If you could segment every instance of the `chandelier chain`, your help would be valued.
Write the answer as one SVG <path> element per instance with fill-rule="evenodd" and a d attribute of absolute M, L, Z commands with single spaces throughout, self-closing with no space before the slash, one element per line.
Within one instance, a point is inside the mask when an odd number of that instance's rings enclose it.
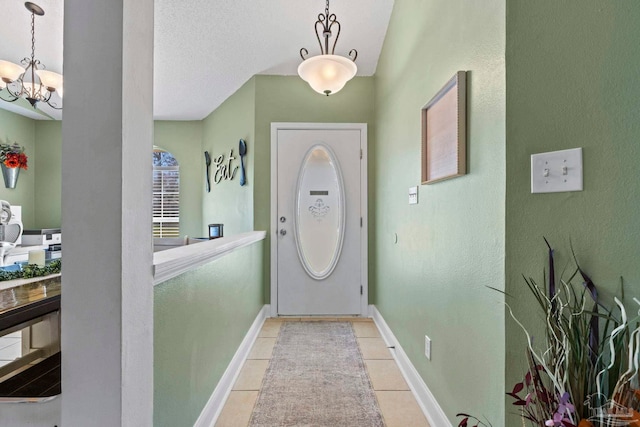
<path fill-rule="evenodd" d="M 36 82 L 35 73 L 36 69 L 35 50 L 35 13 L 36 12 L 32 11 L 31 22 L 31 39 L 32 43 L 31 62 L 31 89 L 27 90 L 29 94 L 27 98 L 40 99 L 40 90 L 36 88 Z M 24 88 L 24 81 L 23 86 Z"/>
<path fill-rule="evenodd" d="M 32 45 L 32 53 L 31 57 L 32 63 L 35 59 L 35 14 L 36 13 L 32 12 L 31 21 L 31 33 L 32 39 L 31 37 Z"/>

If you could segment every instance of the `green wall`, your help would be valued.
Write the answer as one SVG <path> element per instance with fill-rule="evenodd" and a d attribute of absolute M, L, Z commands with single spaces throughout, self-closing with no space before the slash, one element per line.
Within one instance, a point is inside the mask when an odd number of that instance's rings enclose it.
<path fill-rule="evenodd" d="M 504 313 L 501 294 L 486 287 L 504 288 L 505 117 L 505 2 L 501 0 L 470 2 L 462 0 L 396 0 L 376 74 L 375 122 L 377 129 L 375 144 L 374 176 L 370 184 L 375 187 L 375 214 L 374 249 L 369 262 L 375 264 L 376 305 L 451 422 L 456 425 L 455 413 L 464 412 L 485 416 L 497 426 L 504 417 Z M 468 70 L 467 112 L 468 116 L 468 175 L 430 185 L 420 185 L 421 109 L 458 70 Z M 419 185 L 419 205 L 408 205 L 408 187 Z M 430 362 L 424 355 L 424 335 L 432 338 L 432 357 Z"/>
<path fill-rule="evenodd" d="M 611 297 L 617 293 L 620 275 L 624 277 L 627 301 L 640 296 L 640 221 L 640 187 L 638 179 L 640 164 L 640 43 L 640 5 L 636 0 L 533 1 L 517 0 L 508 2 L 506 59 L 507 79 L 507 116 L 506 291 L 514 297 L 508 299 L 516 314 L 529 327 L 541 316 L 522 279 L 523 274 L 542 281 L 542 272 L 546 262 L 545 236 L 556 249 L 558 275 L 569 259 L 571 241 L 581 265 L 593 279 L 608 307 L 612 304 Z M 584 191 L 548 194 L 530 194 L 529 162 L 531 154 L 565 149 L 583 147 Z M 510 389 L 524 374 L 523 360 L 524 342 L 522 332 L 510 318 L 506 321 L 507 368 L 506 387 Z M 507 412 L 515 412 L 511 400 L 507 399 Z M 507 425 L 516 425 L 516 417 L 507 419 Z"/>
<path fill-rule="evenodd" d="M 181 236 L 199 237 L 206 236 L 202 230 L 202 191 L 204 187 L 201 166 L 204 162 L 201 150 L 202 134 L 202 121 L 154 121 L 154 144 L 172 153 L 178 161 L 180 166 L 180 232 Z"/>
<path fill-rule="evenodd" d="M 24 146 L 29 157 L 29 170 L 20 172 L 18 183 L 15 189 L 6 189 L 0 183 L 0 198 L 8 201 L 12 204 L 23 206 L 23 222 L 26 228 L 59 228 L 61 224 L 61 155 L 62 137 L 60 121 L 34 120 L 0 109 L 0 141 L 15 141 Z M 203 162 L 201 150 L 202 140 L 202 121 L 155 121 L 154 126 L 154 136 L 155 144 L 173 153 L 181 164 L 181 235 L 188 235 L 193 237 L 204 236 L 202 228 L 202 191 L 203 185 L 201 165 Z"/>
<path fill-rule="evenodd" d="M 206 225 L 212 223 L 224 223 L 224 235 L 228 236 L 253 230 L 254 217 L 253 206 L 253 188 L 255 181 L 254 171 L 255 145 L 254 131 L 255 111 L 255 80 L 250 79 L 203 121 L 203 138 L 199 173 L 202 178 L 200 182 L 204 182 L 205 170 L 204 151 L 208 151 L 212 159 L 210 175 L 211 192 L 207 194 L 204 183 L 201 187 L 203 226 L 203 232 L 207 233 Z M 215 160 L 219 155 L 224 155 L 223 165 L 228 165 L 230 150 L 235 158 L 230 165 L 232 171 L 237 165 L 238 169 L 232 180 L 222 179 L 217 185 L 215 181 L 216 167 Z M 247 172 L 247 184 L 240 187 L 240 160 L 238 145 L 240 138 L 247 142 L 247 155 L 245 159 L 245 168 Z"/>
<path fill-rule="evenodd" d="M 34 170 L 37 164 L 37 156 L 35 142 L 35 125 L 36 121 L 4 110 L 0 110 L 0 143 L 18 144 L 25 147 L 25 151 L 28 157 L 28 170 L 20 170 L 17 184 L 14 189 L 7 189 L 4 185 L 4 181 L 0 180 L 0 200 L 6 200 L 12 205 L 18 205 L 22 206 L 22 221 L 25 228 L 33 228 L 35 225 L 35 203 L 34 190 L 36 183 L 36 174 Z"/>
<path fill-rule="evenodd" d="M 263 306 L 262 296 L 263 241 L 241 249 L 154 287 L 154 427 L 182 427 L 193 426 L 254 320 Z"/>
<path fill-rule="evenodd" d="M 34 170 L 36 178 L 35 193 L 35 223 L 34 228 L 60 228 L 61 224 L 61 180 L 62 144 L 61 121 L 37 121 L 35 127 L 35 143 L 37 154 Z"/>
<path fill-rule="evenodd" d="M 267 76 L 259 75 L 254 77 L 256 81 L 255 92 L 255 153 L 254 172 L 260 179 L 255 183 L 254 194 L 254 208 L 255 212 L 254 225 L 256 230 L 270 230 L 271 122 L 368 123 L 369 148 L 374 144 L 374 86 L 372 77 L 356 77 L 351 81 L 338 93 L 328 97 L 317 94 L 302 80 L 296 76 Z M 269 278 L 270 273 L 269 262 L 270 252 L 267 248 L 265 252 L 265 304 L 270 302 Z M 370 206 L 373 202 L 373 189 L 370 189 Z"/>

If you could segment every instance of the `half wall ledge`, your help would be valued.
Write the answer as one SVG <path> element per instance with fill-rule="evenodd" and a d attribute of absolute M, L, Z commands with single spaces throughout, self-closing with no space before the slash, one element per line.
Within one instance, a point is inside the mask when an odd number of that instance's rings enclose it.
<path fill-rule="evenodd" d="M 232 236 L 225 237 L 177 247 L 170 249 L 154 253 L 153 258 L 153 263 L 154 287 L 185 272 L 189 271 L 233 252 L 238 249 L 245 247 L 265 239 L 266 237 L 266 231 L 253 231 Z"/>

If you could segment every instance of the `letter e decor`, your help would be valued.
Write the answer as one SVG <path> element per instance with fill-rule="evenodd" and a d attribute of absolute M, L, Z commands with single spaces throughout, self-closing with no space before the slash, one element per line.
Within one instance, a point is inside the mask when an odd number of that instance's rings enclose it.
<path fill-rule="evenodd" d="M 223 154 L 220 155 L 214 159 L 215 169 L 214 177 L 214 181 L 217 185 L 223 180 L 233 180 L 238 170 L 239 166 L 235 165 L 235 166 L 231 164 L 236 158 L 233 154 L 233 149 L 231 149 L 229 155 L 227 162 L 225 162 L 225 158 Z"/>

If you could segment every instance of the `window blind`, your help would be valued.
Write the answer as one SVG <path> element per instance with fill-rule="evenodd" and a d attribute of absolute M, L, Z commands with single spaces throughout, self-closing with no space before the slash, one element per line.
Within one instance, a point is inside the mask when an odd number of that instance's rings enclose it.
<path fill-rule="evenodd" d="M 160 167 L 154 166 L 153 173 L 153 237 L 179 237 L 180 233 L 179 226 L 179 166 L 168 166 Z"/>

